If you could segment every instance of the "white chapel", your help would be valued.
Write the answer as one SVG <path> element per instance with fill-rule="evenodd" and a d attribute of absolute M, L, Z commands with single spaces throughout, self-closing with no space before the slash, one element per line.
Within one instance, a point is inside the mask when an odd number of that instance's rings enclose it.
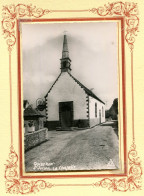
<path fill-rule="evenodd" d="M 61 62 L 60 73 L 56 80 L 48 91 L 45 97 L 46 105 L 46 115 L 47 121 L 46 125 L 47 125 L 49 130 L 64 129 L 72 130 L 72 128 L 85 128 L 92 127 L 98 124 L 105 122 L 105 103 L 100 99 L 90 90 L 86 87 L 77 79 L 72 75 L 71 62 L 69 55 L 68 45 L 67 40 L 67 35 L 64 35 L 62 55 Z"/>

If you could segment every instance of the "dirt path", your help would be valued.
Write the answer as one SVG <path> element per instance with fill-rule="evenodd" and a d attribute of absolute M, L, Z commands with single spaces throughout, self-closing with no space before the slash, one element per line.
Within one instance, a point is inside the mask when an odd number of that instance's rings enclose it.
<path fill-rule="evenodd" d="M 97 127 L 91 129 L 78 131 L 53 131 L 49 132 L 49 140 L 41 145 L 34 148 L 27 152 L 26 153 L 25 157 L 26 171 L 47 171 L 52 170 L 50 171 L 56 170 L 54 171 L 61 170 L 79 170 L 102 169 L 118 169 L 118 139 L 112 128 L 112 127 L 97 126 Z M 112 164 L 108 164 L 111 162 L 112 160 Z"/>

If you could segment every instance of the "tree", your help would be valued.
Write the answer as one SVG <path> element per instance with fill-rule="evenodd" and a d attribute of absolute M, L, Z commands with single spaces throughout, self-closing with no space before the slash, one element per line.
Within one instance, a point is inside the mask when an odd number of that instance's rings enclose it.
<path fill-rule="evenodd" d="M 118 98 L 114 99 L 113 103 L 109 110 L 106 111 L 106 118 L 107 118 L 111 117 L 113 120 L 117 120 L 118 110 Z"/>

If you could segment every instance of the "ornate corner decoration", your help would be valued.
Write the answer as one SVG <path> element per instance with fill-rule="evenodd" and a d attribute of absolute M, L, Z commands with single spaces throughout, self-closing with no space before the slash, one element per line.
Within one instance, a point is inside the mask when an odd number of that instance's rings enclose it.
<path fill-rule="evenodd" d="M 130 49 L 133 50 L 134 46 L 135 38 L 137 35 L 139 24 L 138 11 L 137 4 L 132 2 L 113 2 L 115 3 L 110 3 L 107 5 L 102 6 L 104 7 L 94 8 L 90 9 L 89 11 L 100 16 L 124 16 L 125 20 L 125 28 L 126 26 L 125 33 L 126 31 L 125 38 L 126 42 L 127 42 Z"/>
<path fill-rule="evenodd" d="M 22 4 L 16 4 L 18 5 L 10 4 L 12 5 L 3 6 L 2 13 L 2 19 L 3 17 L 2 24 L 2 29 L 4 37 L 8 46 L 8 50 L 11 51 L 16 42 L 16 30 L 15 32 L 16 24 L 16 20 L 19 18 L 27 17 L 30 18 L 39 18 L 45 15 L 50 13 L 51 11 L 47 9 L 37 8 L 36 6 L 32 6 L 32 4 L 28 5 Z"/>
<path fill-rule="evenodd" d="M 104 5 L 103 7 L 88 9 L 90 10 L 83 10 L 83 12 L 91 12 L 100 16 L 123 16 L 125 17 L 126 29 L 126 33 L 125 37 L 126 41 L 131 49 L 133 49 L 136 34 L 138 31 L 139 22 L 137 4 L 132 2 L 125 2 L 127 3 L 121 2 L 115 2 L 113 3 L 109 3 L 108 5 Z M 36 6 L 32 6 L 32 4 L 28 5 L 22 4 L 16 4 L 18 5 L 11 4 L 13 5 L 3 6 L 2 12 L 3 10 L 2 16 L 3 20 L 2 21 L 2 28 L 4 36 L 4 38 L 8 41 L 6 41 L 9 48 L 9 49 L 13 47 L 15 45 L 16 41 L 15 29 L 16 23 L 16 19 L 25 17 L 34 18 L 40 18 L 52 12 L 56 12 L 54 10 L 50 10 L 46 9 L 38 8 Z M 65 12 L 64 9 L 63 12 Z"/>
<path fill-rule="evenodd" d="M 6 183 L 5 181 L 6 187 L 6 191 L 7 193 L 16 194 L 20 193 L 21 194 L 35 193 L 41 190 L 42 189 L 51 188 L 55 185 L 50 183 L 43 180 L 35 180 L 30 181 L 22 180 L 20 179 L 17 171 L 18 165 L 18 156 L 16 152 L 14 150 L 12 146 L 10 149 L 9 157 L 9 161 L 8 159 L 7 162 L 5 171 L 5 175 Z"/>
<path fill-rule="evenodd" d="M 138 156 L 137 155 L 136 147 L 135 144 L 133 144 L 130 149 L 128 153 L 129 169 L 128 176 L 124 178 L 119 179 L 113 178 L 114 179 L 106 178 L 105 178 L 93 184 L 93 186 L 99 187 L 106 188 L 110 190 L 115 191 L 125 192 L 129 190 L 129 191 L 140 190 L 142 189 L 142 178 L 141 180 L 142 174 L 142 168 L 141 163 Z"/>
<path fill-rule="evenodd" d="M 2 12 L 2 29 L 5 40 L 6 38 L 6 43 L 8 47 L 9 55 L 9 61 L 10 93 L 10 103 L 12 103 L 11 76 L 11 52 L 17 40 L 16 35 L 16 20 L 24 17 L 29 18 L 40 18 L 52 12 L 68 12 L 68 10 L 51 10 L 39 8 L 30 4 L 31 5 L 21 4 L 16 5 L 12 4 L 12 5 L 3 6 Z M 125 20 L 125 39 L 130 49 L 131 54 L 134 48 L 135 36 L 137 36 L 138 29 L 139 25 L 139 19 L 137 15 L 138 13 L 137 4 L 132 2 L 113 2 L 98 8 L 94 8 L 86 10 L 73 10 L 73 12 L 90 12 L 97 15 L 101 17 L 107 17 L 112 16 L 114 17 L 123 16 Z M 128 176 L 123 178 L 104 178 L 95 183 L 89 185 L 92 186 L 106 188 L 113 191 L 119 191 L 124 192 L 128 191 L 140 190 L 142 187 L 141 176 L 142 178 L 142 168 L 141 163 L 137 154 L 134 135 L 134 127 L 133 132 L 132 144 L 128 153 L 128 159 L 129 167 Z M 6 189 L 7 193 L 12 193 L 10 194 L 18 193 L 23 194 L 34 193 L 42 189 L 51 188 L 57 186 L 63 186 L 62 184 L 58 185 L 59 184 L 52 184 L 43 180 L 36 180 L 28 181 L 20 179 L 18 172 L 18 155 L 15 151 L 13 147 L 12 132 L 12 127 L 11 130 L 11 145 L 10 149 L 9 158 L 5 166 L 5 179 Z M 12 122 L 12 106 L 10 106 L 10 119 Z M 132 82 L 133 84 L 133 77 Z"/>

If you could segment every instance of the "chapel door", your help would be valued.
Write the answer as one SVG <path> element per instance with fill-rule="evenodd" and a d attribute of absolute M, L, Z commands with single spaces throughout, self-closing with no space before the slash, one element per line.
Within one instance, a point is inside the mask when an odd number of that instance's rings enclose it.
<path fill-rule="evenodd" d="M 99 124 L 101 124 L 101 110 L 99 110 Z"/>
<path fill-rule="evenodd" d="M 59 102 L 59 115 L 61 127 L 64 128 L 71 127 L 73 122 L 73 102 L 71 101 L 67 102 Z"/>

